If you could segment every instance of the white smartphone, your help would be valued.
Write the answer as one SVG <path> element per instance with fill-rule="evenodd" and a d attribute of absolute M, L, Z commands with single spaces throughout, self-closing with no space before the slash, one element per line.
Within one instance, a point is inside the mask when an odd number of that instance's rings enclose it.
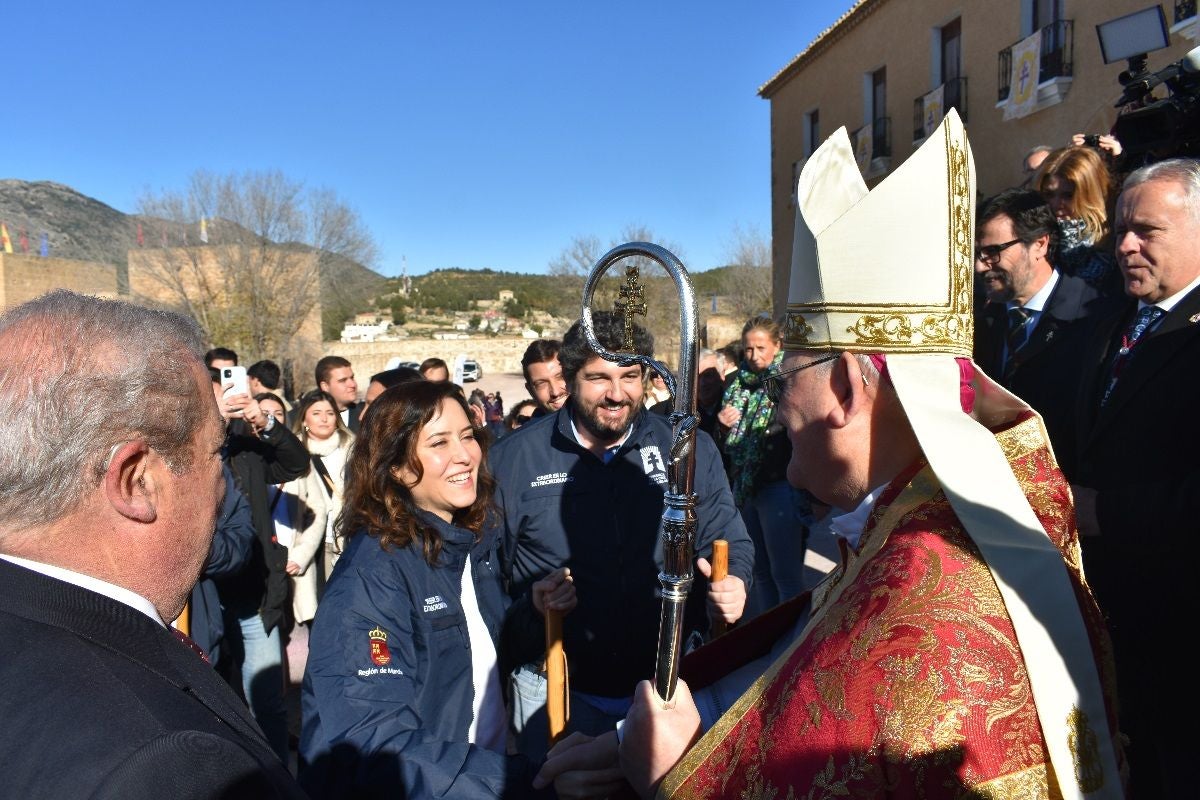
<path fill-rule="evenodd" d="M 249 389 L 247 377 L 246 368 L 241 366 L 228 366 L 221 368 L 222 388 L 222 392 L 223 396 L 228 396 L 240 394 L 249 394 Z"/>

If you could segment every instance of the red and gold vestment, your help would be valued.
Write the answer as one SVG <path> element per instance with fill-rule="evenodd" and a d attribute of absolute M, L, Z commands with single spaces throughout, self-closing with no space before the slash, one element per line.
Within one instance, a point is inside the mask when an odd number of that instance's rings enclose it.
<path fill-rule="evenodd" d="M 882 493 L 866 525 L 858 551 L 847 553 L 842 563 L 812 594 L 812 617 L 803 635 L 686 754 L 661 784 L 659 796 L 677 798 L 720 797 L 755 798 L 1056 798 L 1027 668 L 1004 603 L 986 563 L 960 523 L 924 459 L 897 477 Z M 1029 417 L 996 436 L 1037 517 L 1065 559 L 1106 694 L 1109 730 L 1116 730 L 1110 645 L 1098 609 L 1081 575 L 1079 547 L 1069 489 L 1044 439 L 1038 419 Z M 765 615 L 694 653 L 681 672 L 694 690 L 736 664 L 762 654 L 802 611 L 804 597 Z M 1080 787 L 1094 780 L 1095 736 L 1084 719 L 1072 747 Z"/>

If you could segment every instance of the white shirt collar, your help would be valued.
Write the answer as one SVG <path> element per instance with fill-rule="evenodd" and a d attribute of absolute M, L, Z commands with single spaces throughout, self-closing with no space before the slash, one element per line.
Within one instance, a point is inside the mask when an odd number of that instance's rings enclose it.
<path fill-rule="evenodd" d="M 1188 285 L 1178 292 L 1160 302 L 1149 304 L 1139 300 L 1138 307 L 1139 311 L 1149 305 L 1155 305 L 1164 312 L 1169 312 L 1190 292 L 1198 286 L 1200 286 L 1200 274 L 1188 284 Z"/>
<path fill-rule="evenodd" d="M 879 497 L 888 484 L 886 483 L 869 492 L 855 509 L 830 519 L 830 530 L 835 534 L 845 539 L 852 549 L 857 550 L 866 523 Z"/>
<path fill-rule="evenodd" d="M 80 573 L 60 567 L 6 554 L 0 554 L 0 558 L 39 573 L 80 587 L 108 597 L 143 613 L 160 625 L 167 627 L 153 605 L 149 600 L 123 587 Z"/>
<path fill-rule="evenodd" d="M 1059 280 L 1059 272 L 1053 268 L 1051 274 L 1042 288 L 1021 307 L 1032 312 L 1039 312 L 1043 311 L 1048 300 Z M 1009 308 L 1016 307 L 1017 303 L 1011 302 L 1007 304 Z"/>

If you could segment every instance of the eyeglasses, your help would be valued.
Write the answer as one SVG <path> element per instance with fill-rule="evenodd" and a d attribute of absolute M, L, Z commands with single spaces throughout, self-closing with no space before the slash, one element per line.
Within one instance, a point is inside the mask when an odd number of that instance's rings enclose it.
<path fill-rule="evenodd" d="M 1006 243 L 995 245 L 980 246 L 976 247 L 974 253 L 976 261 L 982 261 L 990 267 L 994 267 L 999 261 L 1001 252 L 1014 245 L 1023 242 L 1019 237 Z"/>
<path fill-rule="evenodd" d="M 781 401 L 784 385 L 782 378 L 814 366 L 834 360 L 840 357 L 841 353 L 835 353 L 814 360 L 806 364 L 791 369 L 778 371 L 771 371 L 761 380 L 767 396 L 772 403 L 777 405 Z"/>
<path fill-rule="evenodd" d="M 518 424 L 523 424 L 531 419 L 533 415 L 518 415 L 515 419 Z"/>

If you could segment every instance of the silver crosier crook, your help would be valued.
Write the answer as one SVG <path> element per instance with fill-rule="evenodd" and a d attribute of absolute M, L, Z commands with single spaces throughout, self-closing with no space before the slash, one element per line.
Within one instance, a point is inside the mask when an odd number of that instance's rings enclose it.
<path fill-rule="evenodd" d="M 590 272 L 584 288 L 581 317 L 581 326 L 590 348 L 606 360 L 625 365 L 638 363 L 662 376 L 673 397 L 673 410 L 669 417 L 672 427 L 672 441 L 667 461 L 668 485 L 662 513 L 664 566 L 658 577 L 661 585 L 662 603 L 655 675 L 655 690 L 666 705 L 672 704 L 677 683 L 682 644 L 684 608 L 693 580 L 693 560 L 696 529 L 696 496 L 693 491 L 695 470 L 694 455 L 698 419 L 695 412 L 696 366 L 698 355 L 698 322 L 693 285 L 686 269 L 677 257 L 657 244 L 632 242 L 617 246 L 601 257 Z M 678 379 L 661 362 L 635 353 L 611 352 L 597 341 L 593 327 L 591 303 L 596 285 L 610 266 L 620 260 L 632 256 L 644 256 L 660 264 L 673 278 L 679 297 L 681 334 Z"/>

